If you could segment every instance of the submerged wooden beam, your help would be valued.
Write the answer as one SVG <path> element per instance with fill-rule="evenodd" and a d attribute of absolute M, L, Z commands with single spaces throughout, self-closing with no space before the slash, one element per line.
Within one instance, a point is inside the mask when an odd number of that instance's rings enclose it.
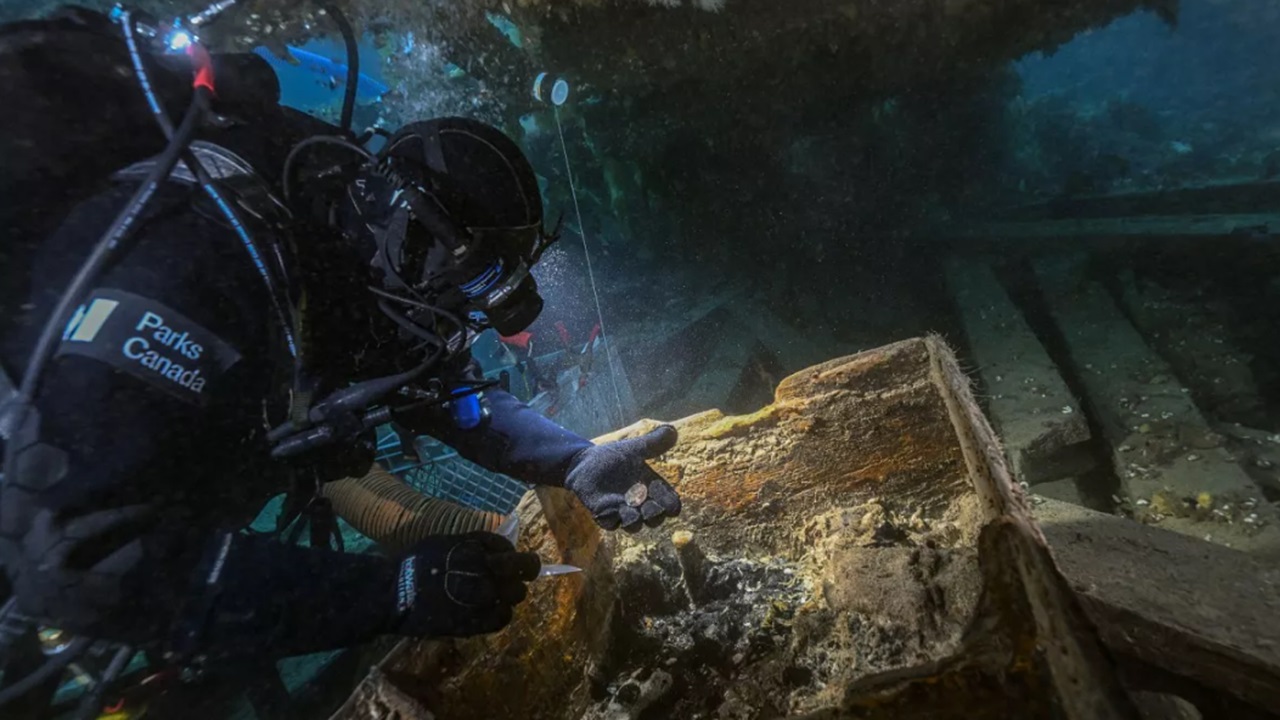
<path fill-rule="evenodd" d="M 1068 218 L 1048 220 L 991 222 L 969 227 L 962 226 L 947 232 L 951 236 L 1003 240 L 1105 239 L 1110 238 L 1174 238 L 1198 236 L 1227 236 L 1262 237 L 1280 233 L 1280 212 L 1242 214 L 1203 214 L 1086 218 Z"/>
<path fill-rule="evenodd" d="M 1088 446 L 1091 434 L 1084 412 L 1044 347 L 987 263 L 953 259 L 947 266 L 947 281 L 961 315 L 976 371 L 987 393 L 987 409 L 1002 441 L 1016 480 L 1034 484 L 1078 476 L 1094 468 L 1095 460 Z"/>
<path fill-rule="evenodd" d="M 1010 221 L 1038 221 L 1071 218 L 1124 218 L 1145 216 L 1210 215 L 1257 215 L 1280 212 L 1280 182 L 1237 179 L 1204 185 L 1158 190 L 1139 190 L 1089 196 L 1063 197 L 1013 208 L 1000 213 L 1000 219 Z"/>
<path fill-rule="evenodd" d="M 1085 609 L 1110 649 L 1124 658 L 1161 670 L 1185 684 L 1196 685 L 1240 699 L 1260 710 L 1275 711 L 1280 707 L 1280 577 L 1280 567 L 1235 550 L 1066 503 L 1046 499 L 1034 512 L 1062 572 L 1080 595 Z"/>
<path fill-rule="evenodd" d="M 1243 181 L 1157 191 L 1137 191 L 1095 196 L 1056 199 L 1000 211 L 988 221 L 967 226 L 939 228 L 944 234 L 975 238 L 1000 240 L 1225 236 L 1263 236 L 1280 232 L 1280 182 L 1259 182 Z"/>
<path fill-rule="evenodd" d="M 1155 284 L 1139 280 L 1131 270 L 1119 273 L 1118 300 L 1129 318 L 1149 342 L 1174 369 L 1199 407 L 1216 422 L 1236 422 L 1251 426 L 1265 424 L 1267 419 L 1265 405 L 1256 379 L 1250 367 L 1250 357 L 1241 350 L 1231 333 L 1232 309 L 1225 304 L 1204 296 L 1188 299 Z"/>
<path fill-rule="evenodd" d="M 546 490 L 519 510 L 527 525 L 520 544 L 551 562 L 568 561 L 587 568 L 582 576 L 535 583 L 508 630 L 481 639 L 415 642 L 382 672 L 441 720 L 484 718 L 604 719 L 753 713 L 800 717 L 901 717 L 901 708 L 946 708 L 952 717 L 1007 717 L 1012 692 L 1023 710 L 1057 707 L 1067 719 L 1132 718 L 1135 713 L 1073 593 L 1057 571 L 949 348 L 933 338 L 907 341 L 806 369 L 781 382 L 773 403 L 748 416 L 725 416 L 715 410 L 678 421 L 680 443 L 652 465 L 681 491 L 685 512 L 658 530 L 604 535 L 564 491 Z M 653 427 L 647 420 L 612 436 L 631 436 Z M 672 544 L 671 531 L 679 531 L 683 555 Z M 689 544 L 696 544 L 698 562 L 689 562 Z"/>
<path fill-rule="evenodd" d="M 1271 552 L 1280 551 L 1280 531 L 1269 507 L 1256 510 L 1258 522 L 1244 523 L 1243 502 L 1262 496 L 1259 488 L 1229 454 L 1209 440 L 1215 434 L 1169 366 L 1149 347 L 1101 284 L 1087 277 L 1076 256 L 1041 259 L 1034 269 L 1051 315 L 1057 324 L 1086 395 L 1085 399 L 1111 449 L 1112 461 L 1125 495 L 1122 499 L 1139 519 L 1214 542 Z"/>

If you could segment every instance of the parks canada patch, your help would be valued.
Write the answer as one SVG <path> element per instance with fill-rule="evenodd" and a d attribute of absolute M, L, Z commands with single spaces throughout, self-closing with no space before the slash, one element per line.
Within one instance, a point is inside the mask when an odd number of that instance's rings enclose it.
<path fill-rule="evenodd" d="M 222 339 L 180 313 L 154 300 L 120 290 L 98 288 L 78 308 L 65 328 L 57 355 L 76 355 L 97 359 L 186 401 L 202 405 L 207 403 L 207 387 L 240 359 L 240 354 Z"/>

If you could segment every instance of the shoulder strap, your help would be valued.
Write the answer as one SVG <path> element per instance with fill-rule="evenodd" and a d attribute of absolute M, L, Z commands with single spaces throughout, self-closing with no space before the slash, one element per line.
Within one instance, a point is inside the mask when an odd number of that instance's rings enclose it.
<path fill-rule="evenodd" d="M 8 418 L 10 411 L 10 404 L 17 391 L 17 385 L 4 367 L 0 365 L 0 439 L 8 439 L 11 433 L 10 428 L 10 422 Z"/>

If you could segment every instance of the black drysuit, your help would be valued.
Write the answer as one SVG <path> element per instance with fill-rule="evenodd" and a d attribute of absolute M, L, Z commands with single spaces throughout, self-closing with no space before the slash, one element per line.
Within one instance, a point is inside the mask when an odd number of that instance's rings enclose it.
<path fill-rule="evenodd" d="M 264 284 L 240 241 L 193 185 L 172 179 L 159 190 L 140 226 L 137 246 L 101 274 L 44 374 L 35 406 L 41 416 L 38 441 L 18 452 L 0 491 L 0 557 L 23 612 L 75 632 L 164 648 L 175 646 L 197 652 L 295 654 L 358 643 L 381 633 L 397 632 L 395 563 L 388 558 L 298 547 L 238 531 L 282 485 L 282 466 L 268 457 L 265 428 L 282 420 L 279 411 L 290 365 Z M 409 361 L 363 291 L 367 263 L 344 264 L 347 250 L 329 253 L 335 238 L 311 234 L 293 269 L 306 285 L 331 388 Z M 20 376 L 37 333 L 82 259 L 135 187 L 136 179 L 100 182 L 96 193 L 70 210 L 54 233 L 26 248 L 6 247 L 6 291 L 29 286 L 0 336 L 0 365 L 12 379 Z M 463 431 L 451 425 L 444 414 L 428 411 L 399 421 L 417 432 L 433 435 L 482 465 L 532 483 L 561 484 L 575 457 L 591 443 L 551 423 L 500 390 L 486 393 L 490 415 L 479 428 Z M 284 143 L 308 130 L 268 102 L 255 122 L 211 137 L 247 157 L 270 182 Z M 327 450 L 308 467 L 331 480 L 367 467 L 372 455 L 367 444 Z M 86 516 L 119 508 L 128 521 L 101 535 Z M 159 135 L 140 106 L 123 133 Z M 118 102 L 142 106 L 136 91 Z M 217 586 L 205 584 L 217 566 Z"/>

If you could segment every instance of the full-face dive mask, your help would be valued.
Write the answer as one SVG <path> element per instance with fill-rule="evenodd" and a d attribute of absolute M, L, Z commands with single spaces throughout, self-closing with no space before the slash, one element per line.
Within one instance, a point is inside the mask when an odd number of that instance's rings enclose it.
<path fill-rule="evenodd" d="M 446 118 L 410 124 L 390 138 L 375 167 L 350 186 L 349 198 L 374 245 L 371 263 L 383 286 L 373 289 L 383 310 L 405 330 L 424 339 L 430 335 L 450 341 L 467 326 L 480 329 L 489 325 L 505 336 L 528 328 L 544 306 L 530 269 L 557 236 L 543 230 L 542 205 L 535 174 L 517 145 L 498 130 L 472 119 Z"/>

